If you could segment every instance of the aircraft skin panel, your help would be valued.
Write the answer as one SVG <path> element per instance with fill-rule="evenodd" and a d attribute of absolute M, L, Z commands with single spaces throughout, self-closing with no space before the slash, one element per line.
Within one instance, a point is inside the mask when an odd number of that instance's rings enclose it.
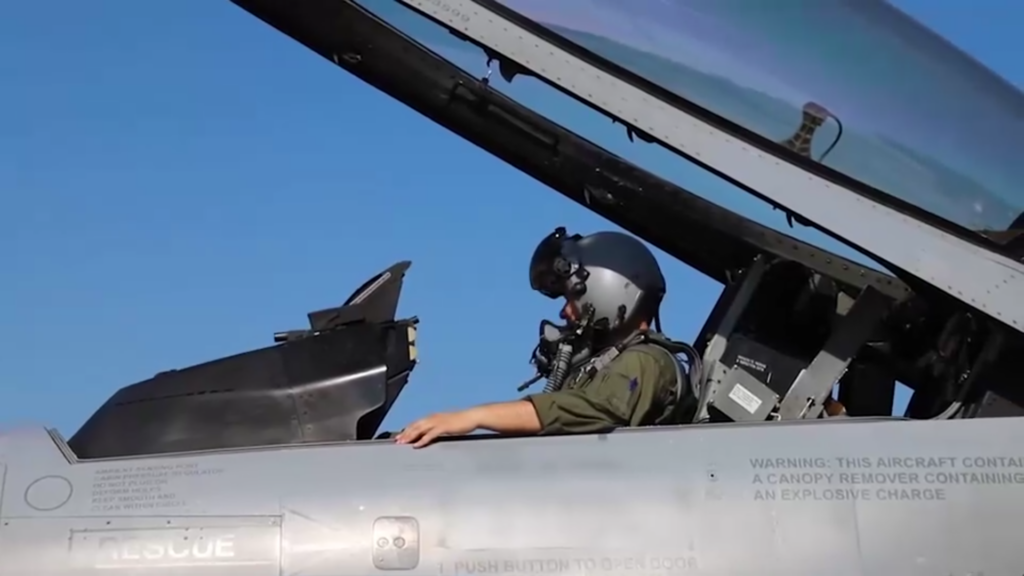
<path fill-rule="evenodd" d="M 1024 330 L 1024 309 L 1016 304 L 1024 290 L 1024 266 L 869 199 L 767 153 L 639 89 L 617 79 L 471 0 L 399 0 L 405 5 L 523 65 L 560 88 L 653 136 L 689 159 L 769 201 L 782 206 L 856 246 L 883 259 L 1017 329 Z"/>
<path fill-rule="evenodd" d="M 212 574 L 243 574 L 247 576 L 280 576 L 281 518 L 250 516 L 221 517 L 209 515 L 184 516 L 154 515 L 129 517 L 115 516 L 86 517 L 20 518 L 4 519 L 0 547 L 5 559 L 0 573 L 23 575 L 110 574 L 141 574 L 152 573 L 177 575 Z"/>
<path fill-rule="evenodd" d="M 863 420 L 635 429 L 588 436 L 454 439 L 420 450 L 383 441 L 183 454 L 162 457 L 66 462 L 54 438 L 41 429 L 20 434 L 0 457 L 9 465 L 0 529 L 0 576 L 120 573 L 363 576 L 374 573 L 425 576 L 592 574 L 615 576 L 660 576 L 689 574 L 850 575 L 1020 574 L 1016 521 L 1024 511 L 1024 428 L 1010 418 L 947 421 Z"/>

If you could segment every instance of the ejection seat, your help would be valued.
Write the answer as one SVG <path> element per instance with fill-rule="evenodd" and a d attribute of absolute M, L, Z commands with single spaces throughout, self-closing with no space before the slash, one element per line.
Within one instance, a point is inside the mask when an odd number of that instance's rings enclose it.
<path fill-rule="evenodd" d="M 761 255 L 750 265 L 739 280 L 726 287 L 696 340 L 695 348 L 702 354 L 704 369 L 702 421 L 750 422 L 771 419 L 802 419 L 828 416 L 833 383 L 857 380 L 857 386 L 840 386 L 840 401 L 852 415 L 891 415 L 895 379 L 889 374 L 872 372 L 854 360 L 854 356 L 871 335 L 888 306 L 888 298 L 871 289 L 865 289 L 856 299 L 846 294 L 832 281 L 795 262 L 775 261 Z"/>

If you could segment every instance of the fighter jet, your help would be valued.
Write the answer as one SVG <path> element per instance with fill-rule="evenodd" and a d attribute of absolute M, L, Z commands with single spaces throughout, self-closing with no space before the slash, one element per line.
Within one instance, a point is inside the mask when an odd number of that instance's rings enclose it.
<path fill-rule="evenodd" d="M 1015 575 L 1024 570 L 1012 521 L 1024 514 L 1024 398 L 1016 362 L 1024 351 L 1024 269 L 1020 241 L 1021 93 L 919 24 L 881 0 L 821 0 L 792 7 L 689 0 L 536 2 L 528 0 L 233 0 L 241 8 L 359 78 L 726 286 L 694 344 L 700 356 L 690 384 L 699 401 L 699 423 L 572 436 L 447 438 L 423 451 L 395 445 L 378 429 L 416 364 L 416 318 L 394 318 L 409 262 L 398 263 L 361 286 L 341 307 L 309 313 L 309 329 L 278 333 L 269 347 L 166 373 L 119 390 L 70 438 L 45 427 L 0 435 L 0 576 L 119 574 L 359 575 L 381 572 L 417 576 L 523 575 L 678 576 L 686 574 Z M 785 212 L 796 226 L 813 226 L 880 264 L 884 273 L 755 222 L 632 164 L 502 93 L 489 78 L 468 73 L 375 14 L 383 5 L 404 7 L 488 54 L 506 81 L 529 74 L 626 126 L 630 137 L 666 148 Z M 915 391 L 904 417 L 891 416 L 896 381 Z"/>

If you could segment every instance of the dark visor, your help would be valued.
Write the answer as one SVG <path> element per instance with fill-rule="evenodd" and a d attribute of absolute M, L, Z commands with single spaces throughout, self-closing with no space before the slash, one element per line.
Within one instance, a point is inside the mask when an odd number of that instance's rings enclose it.
<path fill-rule="evenodd" d="M 574 240 L 579 236 L 568 236 L 564 227 L 559 227 L 540 242 L 535 250 L 530 263 L 530 284 L 532 289 L 552 299 L 561 297 L 565 295 L 568 279 L 571 272 L 569 265 L 564 256 L 563 250 L 566 240 Z"/>

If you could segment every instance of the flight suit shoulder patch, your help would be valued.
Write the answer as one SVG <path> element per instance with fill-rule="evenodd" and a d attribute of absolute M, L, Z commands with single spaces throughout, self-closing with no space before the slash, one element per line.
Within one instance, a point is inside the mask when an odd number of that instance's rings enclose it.
<path fill-rule="evenodd" d="M 650 424 L 665 407 L 674 405 L 677 399 L 677 360 L 669 351 L 652 344 L 640 344 L 625 350 L 616 360 L 622 359 L 622 364 L 614 369 L 629 380 L 629 390 L 623 394 L 630 397 L 629 402 L 633 407 L 631 425 Z"/>

